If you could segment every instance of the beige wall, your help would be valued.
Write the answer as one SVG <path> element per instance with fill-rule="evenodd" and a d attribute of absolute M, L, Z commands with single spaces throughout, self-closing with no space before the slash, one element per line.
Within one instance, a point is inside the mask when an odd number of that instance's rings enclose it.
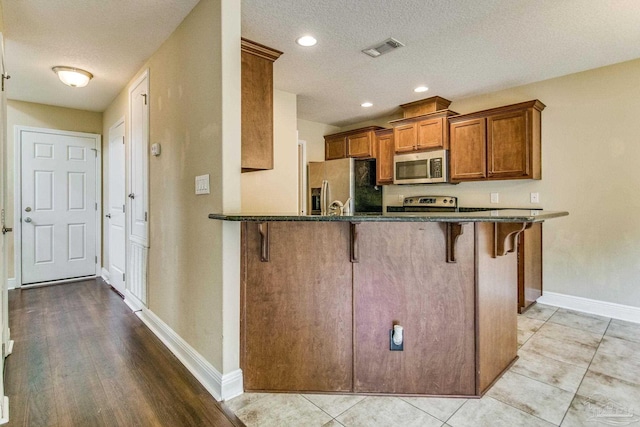
<path fill-rule="evenodd" d="M 8 191 L 6 213 L 8 226 L 19 226 L 14 220 L 14 186 L 15 130 L 15 126 L 23 126 L 91 133 L 102 134 L 102 113 L 92 112 L 40 104 L 11 100 L 7 100 L 7 187 Z M 8 258 L 13 261 L 14 253 L 13 239 L 8 239 Z M 10 261 L 8 271 L 9 277 L 15 277 L 14 264 Z"/>
<path fill-rule="evenodd" d="M 298 211 L 298 174 L 296 120 L 296 95 L 274 89 L 274 168 L 270 170 L 242 173 L 242 212 L 249 212 L 290 213 Z"/>
<path fill-rule="evenodd" d="M 340 132 L 340 128 L 338 127 L 310 121 L 299 119 L 297 121 L 298 135 L 298 139 L 306 141 L 307 145 L 307 161 L 311 162 L 324 161 L 325 157 L 324 135 Z"/>
<path fill-rule="evenodd" d="M 140 71 L 148 68 L 150 79 L 150 144 L 159 143 L 163 146 L 161 156 L 149 158 L 150 189 L 148 293 L 148 308 L 171 328 L 223 374 L 239 369 L 239 226 L 207 219 L 208 213 L 240 211 L 240 7 L 236 0 L 202 0 Z M 105 131 L 121 117 L 126 115 L 128 86 L 105 112 Z M 211 194 L 195 196 L 194 177 L 202 174 L 210 174 Z M 104 166 L 104 181 L 108 181 L 108 167 Z"/>
<path fill-rule="evenodd" d="M 496 206 L 523 207 L 542 207 L 548 210 L 567 210 L 571 216 L 544 223 L 544 290 L 551 292 L 640 307 L 640 228 L 635 215 L 640 209 L 640 168 L 637 163 L 640 158 L 640 59 L 472 98 L 454 101 L 450 107 L 460 114 L 539 98 L 547 106 L 542 115 L 542 149 L 543 179 L 539 181 L 524 180 L 466 183 L 455 185 L 409 186 L 389 186 L 384 189 L 386 203 L 398 204 L 398 196 L 425 194 L 458 196 L 463 206 L 489 206 L 490 192 L 499 192 L 501 202 Z M 540 205 L 530 205 L 530 192 L 540 192 Z"/>

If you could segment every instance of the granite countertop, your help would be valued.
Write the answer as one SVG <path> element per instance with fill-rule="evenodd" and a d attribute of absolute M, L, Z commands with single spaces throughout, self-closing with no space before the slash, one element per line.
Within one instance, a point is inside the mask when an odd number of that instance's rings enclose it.
<path fill-rule="evenodd" d="M 213 213 L 208 215 L 210 219 L 230 221 L 255 222 L 290 221 L 304 221 L 327 222 L 331 221 L 344 222 L 506 222 L 510 223 L 519 222 L 540 222 L 550 219 L 569 215 L 564 211 L 553 211 L 514 209 L 502 209 L 471 212 L 443 212 L 421 213 L 399 213 L 357 214 L 341 216 L 299 215 L 294 213 L 290 214 L 277 214 L 245 213 L 227 214 Z"/>

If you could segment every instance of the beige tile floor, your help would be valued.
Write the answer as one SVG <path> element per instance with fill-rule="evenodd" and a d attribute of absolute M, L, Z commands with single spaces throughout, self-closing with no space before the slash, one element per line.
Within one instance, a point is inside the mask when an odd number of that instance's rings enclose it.
<path fill-rule="evenodd" d="M 340 395 L 246 393 L 226 403 L 248 427 L 257 426 L 337 426 L 403 426 L 492 426 L 583 426 L 640 425 L 640 325 L 588 314 L 537 304 L 518 318 L 519 359 L 482 399 L 460 399 L 409 397 L 389 397 Z"/>

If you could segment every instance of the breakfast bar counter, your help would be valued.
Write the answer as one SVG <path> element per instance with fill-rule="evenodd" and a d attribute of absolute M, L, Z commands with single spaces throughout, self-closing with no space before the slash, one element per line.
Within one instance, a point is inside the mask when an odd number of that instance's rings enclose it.
<path fill-rule="evenodd" d="M 500 210 L 468 213 L 449 213 L 330 216 L 211 214 L 210 219 L 241 222 L 241 361 L 246 391 L 264 391 L 385 394 L 477 397 L 482 395 L 517 358 L 517 258 L 514 252 L 518 234 L 534 223 L 564 216 L 568 213 L 522 210 Z M 397 340 L 402 329 L 402 345 L 394 343 L 394 326 Z"/>

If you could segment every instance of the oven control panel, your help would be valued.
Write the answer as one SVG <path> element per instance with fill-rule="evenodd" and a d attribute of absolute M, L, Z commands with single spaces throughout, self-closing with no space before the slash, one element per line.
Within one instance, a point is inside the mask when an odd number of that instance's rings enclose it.
<path fill-rule="evenodd" d="M 457 197 L 447 196 L 413 196 L 409 197 L 404 197 L 403 207 L 423 207 L 446 208 L 457 208 Z"/>

